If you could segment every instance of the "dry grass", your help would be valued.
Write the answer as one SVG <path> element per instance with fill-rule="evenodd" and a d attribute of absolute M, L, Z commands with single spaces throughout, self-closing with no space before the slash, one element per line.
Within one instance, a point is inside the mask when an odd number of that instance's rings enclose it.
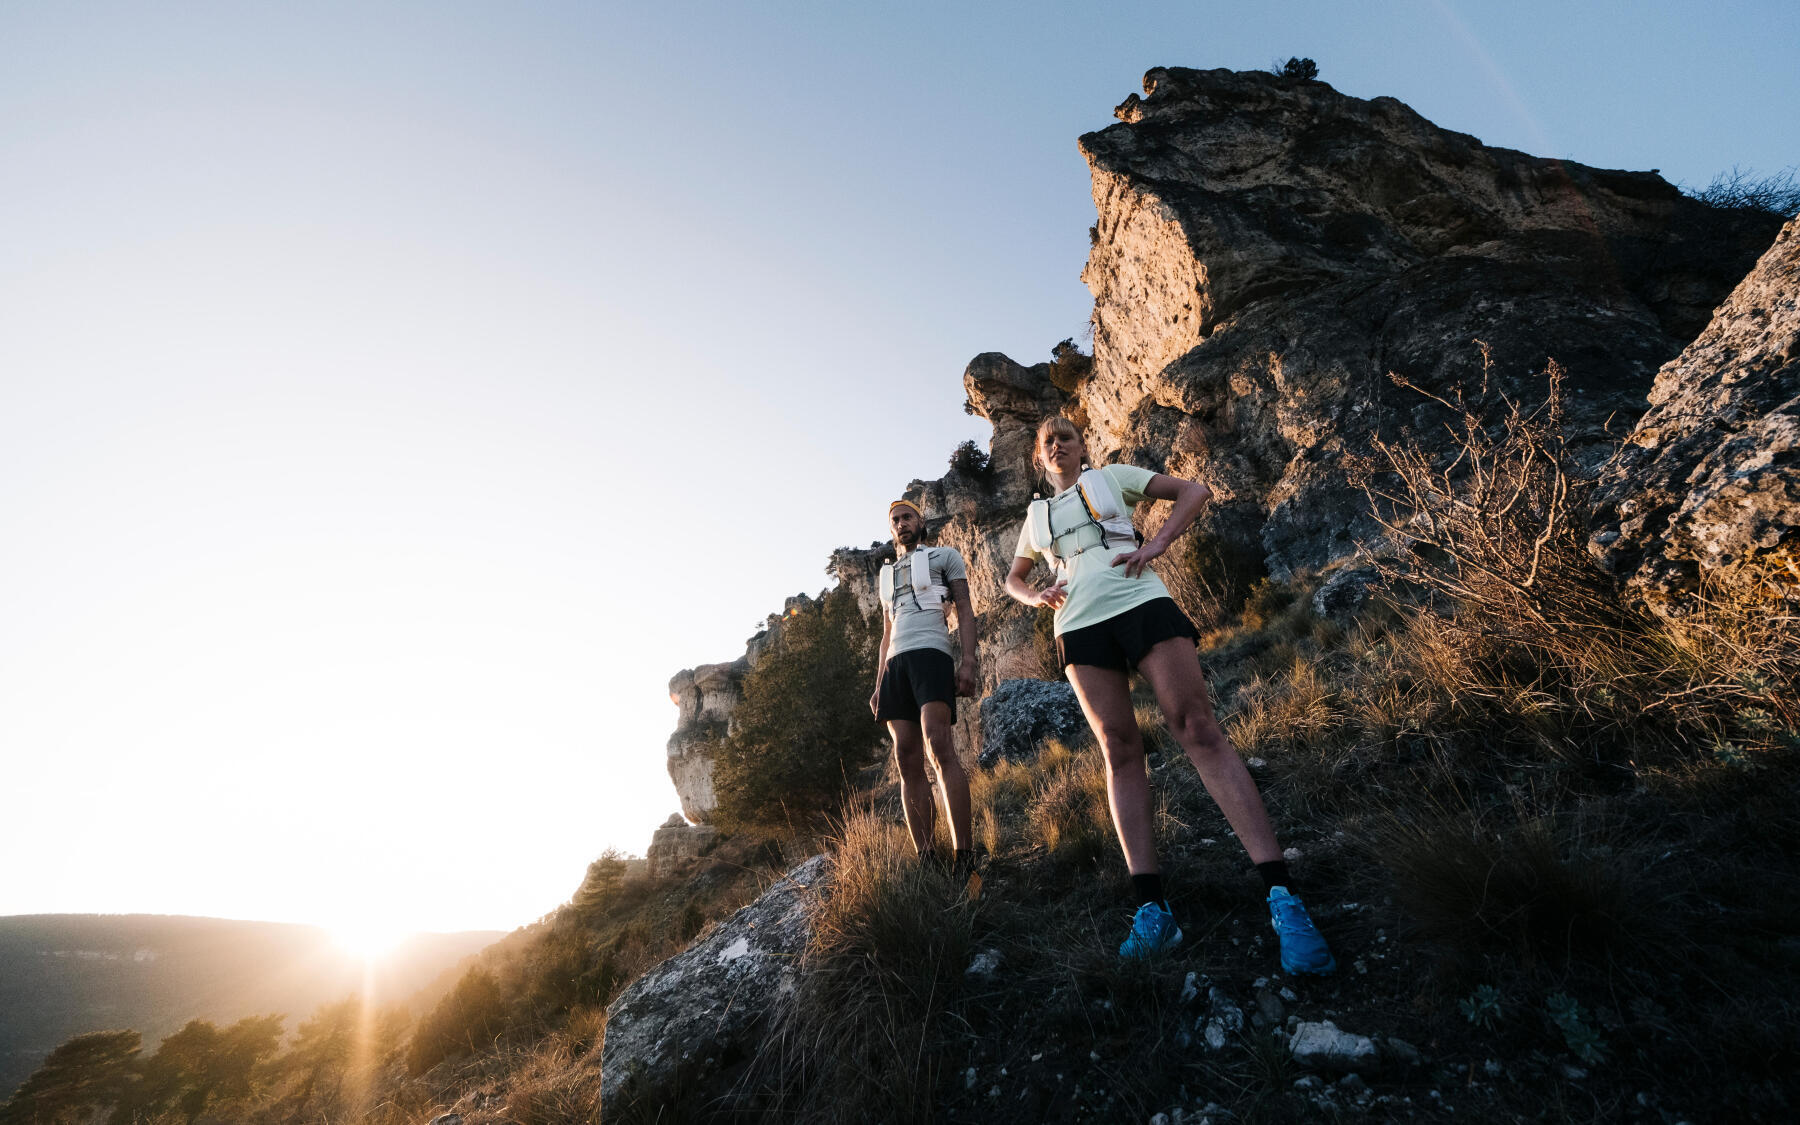
<path fill-rule="evenodd" d="M 742 1087 L 745 1101 L 784 1121 L 833 1122 L 861 1117 L 879 1105 L 882 1119 L 903 1122 L 931 1120 L 940 1065 L 930 1049 L 937 1023 L 969 958 L 975 906 L 934 865 L 918 863 L 903 828 L 863 807 L 848 814 L 835 845 L 831 888 L 816 913 L 800 985 L 791 1004 L 776 1019 Z"/>

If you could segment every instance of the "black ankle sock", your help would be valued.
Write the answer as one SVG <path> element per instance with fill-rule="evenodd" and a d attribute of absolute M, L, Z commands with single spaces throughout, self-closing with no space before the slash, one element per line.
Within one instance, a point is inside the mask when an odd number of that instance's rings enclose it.
<path fill-rule="evenodd" d="M 1265 882 L 1265 890 L 1271 890 L 1275 887 L 1279 886 L 1292 889 L 1291 878 L 1285 860 L 1275 860 L 1269 862 L 1256 864 L 1256 869 Z"/>
<path fill-rule="evenodd" d="M 1167 910 L 1167 905 L 1163 895 L 1160 873 L 1131 874 L 1132 887 L 1139 906 L 1148 903 L 1155 903 Z"/>

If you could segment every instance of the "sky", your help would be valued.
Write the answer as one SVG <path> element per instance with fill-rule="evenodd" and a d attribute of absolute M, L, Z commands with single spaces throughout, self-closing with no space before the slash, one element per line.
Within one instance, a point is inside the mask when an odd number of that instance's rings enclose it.
<path fill-rule="evenodd" d="M 639 853 L 678 803 L 664 768 L 673 673 L 733 657 L 787 595 L 822 590 L 829 550 L 885 538 L 884 505 L 912 479 L 940 476 L 953 446 L 989 432 L 962 411 L 961 369 L 985 350 L 1033 363 L 1085 329 L 1092 299 L 1078 280 L 1094 211 L 1076 137 L 1101 127 L 1153 65 L 1254 69 L 1305 55 L 1344 93 L 1399 98 L 1437 123 L 1503 146 L 1702 185 L 1733 166 L 1767 173 L 1800 164 L 1800 4 L 1780 2 L 1005 3 L 191 3 L 0 3 L 0 912 L 172 912 L 397 930 L 511 929 L 563 903 L 602 849 Z"/>

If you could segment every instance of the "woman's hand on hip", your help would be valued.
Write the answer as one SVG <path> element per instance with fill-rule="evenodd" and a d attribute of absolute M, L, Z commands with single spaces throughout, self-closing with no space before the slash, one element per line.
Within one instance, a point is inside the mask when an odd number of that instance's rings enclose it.
<path fill-rule="evenodd" d="M 1036 604 L 1049 607 L 1053 609 L 1059 609 L 1067 599 L 1066 580 L 1060 578 L 1052 584 L 1038 591 Z"/>
<path fill-rule="evenodd" d="M 1116 567 L 1123 565 L 1127 576 L 1135 578 L 1148 569 L 1150 563 L 1166 551 L 1153 540 L 1141 546 L 1135 551 L 1118 555 L 1112 561 L 1111 566 Z"/>

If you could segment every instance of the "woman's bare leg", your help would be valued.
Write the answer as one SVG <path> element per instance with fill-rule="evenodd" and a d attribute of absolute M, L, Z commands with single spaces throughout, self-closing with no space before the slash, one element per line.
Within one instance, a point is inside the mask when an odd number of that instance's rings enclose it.
<path fill-rule="evenodd" d="M 1152 815 L 1142 738 L 1131 703 L 1127 676 L 1123 671 L 1084 665 L 1068 665 L 1067 674 L 1089 724 L 1100 743 L 1106 759 L 1108 796 L 1114 825 L 1131 875 L 1154 874 L 1160 870 L 1155 848 Z"/>
<path fill-rule="evenodd" d="M 1171 733 L 1196 767 L 1207 790 L 1217 804 L 1255 864 L 1282 859 L 1282 853 L 1259 792 L 1244 763 L 1231 746 L 1215 716 L 1194 644 L 1186 638 L 1171 638 L 1155 644 L 1139 663 L 1139 671 L 1151 683 Z"/>

